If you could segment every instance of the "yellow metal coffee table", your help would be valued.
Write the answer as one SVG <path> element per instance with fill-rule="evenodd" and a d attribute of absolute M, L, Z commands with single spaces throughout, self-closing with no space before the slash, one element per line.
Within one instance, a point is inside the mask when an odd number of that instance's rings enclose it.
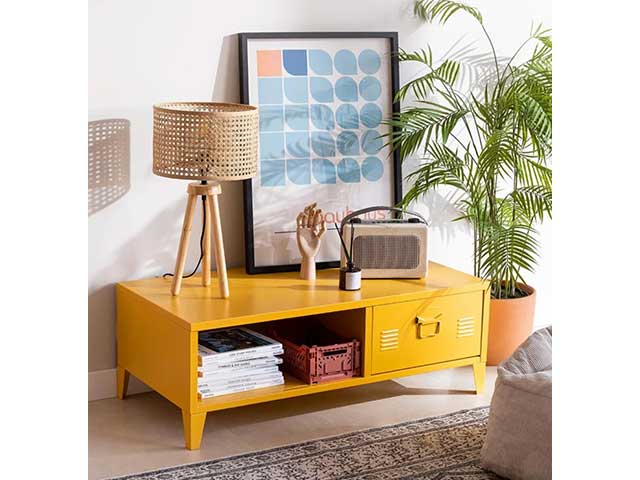
<path fill-rule="evenodd" d="M 239 269 L 229 270 L 230 298 L 220 298 L 217 286 L 202 286 L 199 278 L 185 279 L 180 296 L 171 296 L 171 281 L 159 277 L 117 284 L 118 398 L 125 398 L 130 373 L 134 375 L 182 410 L 186 449 L 199 449 L 207 412 L 354 386 L 442 369 L 472 365 L 477 393 L 482 392 L 484 385 L 489 306 L 489 282 L 431 262 L 428 277 L 420 280 L 408 279 L 363 280 L 361 290 L 351 292 L 338 290 L 338 270 L 320 270 L 314 283 L 301 280 L 297 272 L 249 276 Z M 257 325 L 292 318 L 304 323 L 311 318 L 318 319 L 331 330 L 345 337 L 356 338 L 361 342 L 361 376 L 310 386 L 285 373 L 285 384 L 277 386 L 201 400 L 197 392 L 197 344 L 199 331 L 242 325 Z"/>

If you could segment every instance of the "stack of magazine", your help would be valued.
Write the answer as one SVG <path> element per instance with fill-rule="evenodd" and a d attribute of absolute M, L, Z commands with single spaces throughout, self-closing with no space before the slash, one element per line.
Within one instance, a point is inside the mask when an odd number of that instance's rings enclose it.
<path fill-rule="evenodd" d="M 226 329 L 199 332 L 198 359 L 198 392 L 201 399 L 277 385 L 284 384 L 283 375 L 279 367 L 283 360 L 277 356 L 283 354 L 282 344 L 253 330 L 242 327 L 235 327 Z"/>

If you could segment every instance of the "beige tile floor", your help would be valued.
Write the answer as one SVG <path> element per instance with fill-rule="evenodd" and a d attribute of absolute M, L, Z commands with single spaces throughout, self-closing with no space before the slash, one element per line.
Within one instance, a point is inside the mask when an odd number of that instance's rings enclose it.
<path fill-rule="evenodd" d="M 475 395 L 471 367 L 464 367 L 373 384 L 216 412 L 208 415 L 200 451 L 184 450 L 180 410 L 155 392 L 133 395 L 124 400 L 108 399 L 89 403 L 89 479 L 96 479 L 233 455 L 376 427 L 480 406 L 489 405 L 496 376 L 496 367 L 488 367 L 485 392 L 480 395 Z"/>

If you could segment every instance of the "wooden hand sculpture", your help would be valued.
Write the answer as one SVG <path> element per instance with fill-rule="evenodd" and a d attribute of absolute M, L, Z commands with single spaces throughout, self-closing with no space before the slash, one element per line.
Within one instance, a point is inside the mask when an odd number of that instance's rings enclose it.
<path fill-rule="evenodd" d="M 326 223 L 323 219 L 321 209 L 316 209 L 316 202 L 304 208 L 304 211 L 299 213 L 296 219 L 297 227 L 296 232 L 297 244 L 302 257 L 301 268 L 301 278 L 308 280 L 315 280 L 316 276 L 315 261 L 315 257 L 319 250 L 322 236 L 326 230 Z"/>

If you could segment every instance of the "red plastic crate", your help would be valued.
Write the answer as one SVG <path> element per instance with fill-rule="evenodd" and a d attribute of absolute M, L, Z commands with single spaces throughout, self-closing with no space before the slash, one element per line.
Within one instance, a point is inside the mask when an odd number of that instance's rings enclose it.
<path fill-rule="evenodd" d="M 284 369 L 301 380 L 309 384 L 313 384 L 348 378 L 360 375 L 360 343 L 357 339 L 346 341 L 327 329 L 319 325 L 308 326 L 304 331 L 285 325 L 273 325 L 269 330 L 269 336 L 282 343 L 284 348 L 283 363 Z"/>

